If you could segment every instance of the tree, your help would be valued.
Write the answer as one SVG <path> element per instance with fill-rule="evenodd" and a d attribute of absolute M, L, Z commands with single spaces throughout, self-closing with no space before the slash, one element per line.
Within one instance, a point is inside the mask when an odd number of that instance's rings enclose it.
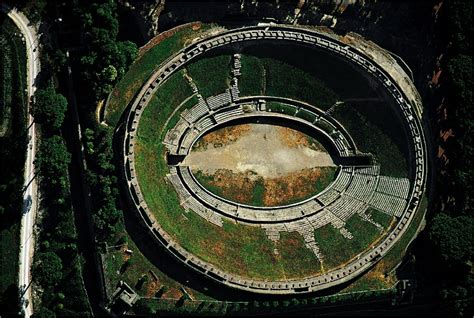
<path fill-rule="evenodd" d="M 61 184 L 65 183 L 64 176 L 69 164 L 71 160 L 71 156 L 63 142 L 62 137 L 56 135 L 43 140 L 42 144 L 35 163 L 42 177 L 47 181 L 54 185 L 57 184 Z"/>
<path fill-rule="evenodd" d="M 56 314 L 54 312 L 47 308 L 43 306 L 40 307 L 42 308 L 36 309 L 35 307 L 35 312 L 32 317 L 35 318 L 55 318 L 56 316 Z"/>
<path fill-rule="evenodd" d="M 64 120 L 66 109 L 67 111 L 67 102 L 66 98 L 62 95 L 55 92 L 54 88 L 51 86 L 45 89 L 39 89 L 35 94 L 35 99 L 33 105 L 33 115 L 36 122 L 47 125 L 49 129 L 56 130 L 60 128 Z"/>
<path fill-rule="evenodd" d="M 37 257 L 34 268 L 34 275 L 43 288 L 53 287 L 57 285 L 62 277 L 62 271 L 63 265 L 60 257 L 53 252 L 40 252 Z"/>
<path fill-rule="evenodd" d="M 442 259 L 453 264 L 458 264 L 472 259 L 473 254 L 474 236 L 474 219 L 468 216 L 452 217 L 443 213 L 439 213 L 433 220 L 430 231 L 430 237 L 437 249 Z"/>

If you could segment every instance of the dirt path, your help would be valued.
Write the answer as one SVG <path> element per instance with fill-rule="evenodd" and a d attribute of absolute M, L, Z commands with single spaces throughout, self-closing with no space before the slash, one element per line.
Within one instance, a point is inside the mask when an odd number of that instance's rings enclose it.
<path fill-rule="evenodd" d="M 233 139 L 232 143 L 226 144 L 208 142 L 205 146 L 193 151 L 186 157 L 184 164 L 189 166 L 194 170 L 200 170 L 211 175 L 220 169 L 225 169 L 240 173 L 251 171 L 264 178 L 272 178 L 284 176 L 291 173 L 309 168 L 335 166 L 329 154 L 313 139 L 298 131 L 281 126 L 258 124 L 246 124 L 241 134 L 237 140 Z M 216 131 L 211 133 L 219 136 L 218 140 L 222 139 L 220 132 Z M 210 141 L 213 139 L 208 137 L 206 139 Z"/>

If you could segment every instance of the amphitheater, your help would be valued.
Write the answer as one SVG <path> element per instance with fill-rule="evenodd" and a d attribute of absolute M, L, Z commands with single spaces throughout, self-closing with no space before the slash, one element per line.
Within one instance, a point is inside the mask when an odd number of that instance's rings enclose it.
<path fill-rule="evenodd" d="M 361 50 L 323 32 L 291 26 L 261 25 L 224 31 L 196 41 L 175 54 L 160 66 L 143 86 L 126 113 L 123 143 L 123 175 L 130 202 L 158 243 L 163 245 L 169 253 L 200 274 L 230 287 L 257 293 L 282 294 L 313 292 L 344 283 L 363 273 L 384 257 L 405 232 L 419 206 L 424 191 L 426 175 L 426 147 L 420 120 L 419 105 L 411 101 L 406 87 L 412 85 L 395 80 L 391 74 Z M 409 150 L 410 173 L 408 178 L 382 175 L 379 163 L 357 164 L 358 159 L 371 156 L 359 150 L 351 135 L 342 124 L 331 115 L 331 111 L 296 99 L 277 96 L 240 96 L 239 79 L 241 72 L 240 54 L 233 53 L 231 67 L 232 79 L 227 90 L 206 98 L 199 94 L 197 86 L 192 88 L 198 97 L 197 103 L 181 112 L 179 118 L 166 133 L 162 142 L 166 149 L 168 158 L 180 158 L 180 160 L 168 160 L 168 173 L 166 179 L 158 182 L 169 182 L 178 194 L 181 207 L 217 227 L 222 227 L 224 222 L 230 221 L 236 224 L 264 229 L 267 239 L 277 243 L 282 233 L 295 232 L 302 236 L 305 246 L 320 262 L 325 258 L 313 233 L 317 229 L 329 225 L 340 233 L 347 240 L 354 240 L 354 234 L 345 227 L 347 220 L 356 215 L 377 228 L 383 229 L 371 216 L 368 210 L 375 209 L 393 218 L 393 222 L 388 231 L 372 246 L 338 267 L 303 277 L 287 279 L 261 279 L 229 272 L 182 247 L 173 234 L 166 231 L 145 200 L 136 171 L 136 146 L 138 129 L 143 112 L 158 89 L 175 73 L 204 54 L 224 46 L 259 40 L 282 42 L 317 47 L 347 60 L 374 80 L 379 82 L 396 105 L 406 125 L 410 141 Z M 220 126 L 251 118 L 276 118 L 306 127 L 322 136 L 334 151 L 340 162 L 335 179 L 326 189 L 302 201 L 281 206 L 261 207 L 237 203 L 212 193 L 198 182 L 190 169 L 181 159 L 189 155 L 195 143 L 204 135 Z M 272 111 L 270 105 L 273 101 L 285 105 L 285 112 Z"/>

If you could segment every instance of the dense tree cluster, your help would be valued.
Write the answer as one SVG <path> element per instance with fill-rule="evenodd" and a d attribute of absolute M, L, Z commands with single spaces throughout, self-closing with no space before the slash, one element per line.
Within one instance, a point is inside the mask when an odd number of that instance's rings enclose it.
<path fill-rule="evenodd" d="M 93 217 L 97 235 L 97 239 L 102 242 L 109 241 L 109 242 L 117 228 L 122 226 L 122 211 L 117 208 L 117 204 L 119 193 L 117 186 L 117 180 L 115 168 L 113 161 L 112 134 L 110 130 L 97 128 L 97 133 L 90 129 L 85 130 L 84 136 L 89 165 L 88 180 L 93 194 L 94 208 L 94 213 Z"/>
<path fill-rule="evenodd" d="M 61 125 L 64 120 L 65 112 L 67 108 L 67 102 L 66 98 L 62 95 L 55 92 L 54 88 L 51 86 L 45 89 L 41 89 L 36 92 L 33 107 L 33 114 L 37 123 L 48 125 L 47 129 L 54 131 L 59 129 Z"/>
<path fill-rule="evenodd" d="M 77 249 L 77 238 L 70 197 L 70 186 L 68 172 L 68 168 L 71 162 L 71 156 L 58 129 L 62 126 L 67 106 L 66 99 L 51 87 L 44 90 L 38 90 L 36 100 L 44 100 L 59 101 L 61 106 L 50 112 L 54 113 L 54 124 L 47 124 L 43 126 L 43 137 L 35 162 L 36 172 L 40 179 L 42 198 L 40 208 L 42 212 L 41 231 L 38 241 L 40 247 L 34 257 L 33 276 L 37 284 L 41 285 L 41 305 L 35 315 L 41 317 L 52 317 L 56 315 L 87 315 L 88 311 L 87 301 L 83 288 L 81 273 L 81 264 Z"/>
<path fill-rule="evenodd" d="M 441 195 L 436 199 L 437 213 L 428 225 L 428 234 L 436 252 L 447 272 L 446 280 L 440 279 L 442 284 L 441 295 L 445 300 L 451 300 L 458 315 L 470 315 L 474 290 L 472 282 L 472 264 L 474 252 L 474 217 L 473 213 L 474 195 L 474 145 L 473 141 L 474 121 L 474 108 L 472 96 L 473 78 L 473 45 L 472 41 L 473 29 L 472 17 L 473 11 L 473 1 L 452 0 L 446 3 L 443 29 L 448 30 L 445 39 L 448 44 L 446 55 L 441 66 L 446 73 L 441 88 L 445 100 L 444 104 L 448 105 L 447 116 L 440 124 L 440 129 L 445 131 L 452 129 L 453 135 L 445 140 L 440 138 L 439 143 L 449 160 L 439 163 L 438 170 L 438 190 Z"/>
<path fill-rule="evenodd" d="M 82 13 L 82 20 L 84 25 L 87 53 L 81 57 L 81 61 L 83 72 L 83 79 L 88 85 L 93 92 L 96 100 L 100 100 L 112 91 L 113 86 L 125 73 L 129 66 L 134 60 L 138 51 L 135 43 L 128 41 L 117 41 L 119 26 L 117 18 L 117 9 L 115 1 L 110 0 L 100 4 L 95 2 Z"/>

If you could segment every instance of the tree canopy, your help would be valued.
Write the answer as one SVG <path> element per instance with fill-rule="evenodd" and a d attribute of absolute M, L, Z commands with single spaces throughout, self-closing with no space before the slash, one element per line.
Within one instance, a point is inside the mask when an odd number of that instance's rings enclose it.
<path fill-rule="evenodd" d="M 53 252 L 41 252 L 36 259 L 37 261 L 34 268 L 35 278 L 44 286 L 54 286 L 58 284 L 62 277 L 62 271 L 63 267 L 61 259 L 58 255 Z"/>
<path fill-rule="evenodd" d="M 440 214 L 436 215 L 431 226 L 430 237 L 437 247 L 441 257 L 445 260 L 454 263 L 460 263 L 472 259 L 474 242 L 474 219 L 468 216 L 464 216 L 452 217 L 441 212 Z"/>
<path fill-rule="evenodd" d="M 67 111 L 67 101 L 63 95 L 56 93 L 55 88 L 51 87 L 51 86 L 45 89 L 39 89 L 35 94 L 35 98 L 33 106 L 33 113 L 36 122 L 48 125 L 51 130 L 56 130 L 60 128 L 64 120 L 66 109 Z"/>
<path fill-rule="evenodd" d="M 66 171 L 71 160 L 71 156 L 66 147 L 62 139 L 59 135 L 55 135 L 42 141 L 40 150 L 37 155 L 36 161 L 36 165 L 43 179 L 47 180 L 53 185 L 66 182 L 59 176 L 64 176 L 64 171 Z"/>

